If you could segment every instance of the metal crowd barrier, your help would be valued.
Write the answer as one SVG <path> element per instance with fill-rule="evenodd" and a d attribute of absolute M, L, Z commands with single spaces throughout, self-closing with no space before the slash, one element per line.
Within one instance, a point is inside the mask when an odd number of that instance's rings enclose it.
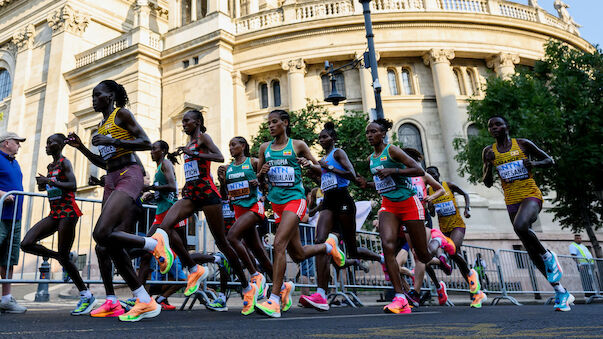
<path fill-rule="evenodd" d="M 498 250 L 479 246 L 463 245 L 460 250 L 461 255 L 478 274 L 484 291 L 493 296 L 493 305 L 504 299 L 520 305 L 513 296 L 534 294 L 536 298 L 555 294 L 553 289 L 529 258 L 526 251 Z M 329 287 L 334 291 L 328 296 L 331 304 L 339 297 L 343 298 L 342 302 L 354 307 L 363 305 L 356 295 L 359 291 L 392 290 L 391 284 L 386 280 L 379 262 L 366 261 L 339 269 L 333 267 Z M 101 284 L 92 232 L 101 210 L 101 200 L 76 198 L 83 215 L 79 220 L 72 250 L 77 252 L 76 265 L 79 269 L 85 282 L 89 284 Z M 600 298 L 603 284 L 603 259 L 593 259 L 587 262 L 570 256 L 558 255 L 564 274 L 562 283 L 572 294 L 584 294 L 588 303 Z M 0 279 L 0 283 L 65 283 L 59 263 L 55 259 L 50 260 L 50 278 L 42 279 L 38 273 L 41 262 L 39 257 L 21 252 L 19 263 L 15 265 L 12 279 Z M 37 222 L 47 215 L 48 204 L 46 194 L 12 191 L 0 198 L 0 214 L 6 198 L 9 194 L 23 200 L 22 237 Z M 314 288 L 316 284 L 316 267 L 314 257 L 297 264 L 287 255 L 287 266 L 284 281 L 292 281 L 300 288 Z M 203 253 L 216 253 L 217 249 L 201 212 L 192 224 L 187 225 L 187 242 L 195 251 Z M 447 276 L 437 266 L 433 266 L 438 279 L 445 282 L 449 291 L 469 293 L 468 285 L 453 261 L 448 261 L 454 269 L 452 274 Z M 357 245 L 382 254 L 381 241 L 377 232 L 358 231 L 357 236 Z M 135 233 L 145 233 L 152 222 L 155 206 L 143 205 L 144 213 L 136 225 Z M 215 294 L 206 287 L 220 284 L 218 270 L 214 268 L 198 299 L 205 302 Z M 315 226 L 301 223 L 299 228 L 302 244 L 314 244 Z M 263 240 L 271 260 L 273 256 L 272 244 L 276 228 L 274 222 L 270 220 Z M 175 281 L 168 276 L 162 280 L 148 280 L 148 284 L 178 284 L 185 285 L 186 281 Z M 56 234 L 41 242 L 49 248 L 57 250 Z M 229 286 L 241 286 L 233 274 Z M 408 268 L 413 269 L 413 255 L 409 253 Z M 426 274 L 424 289 L 430 289 L 429 279 Z M 114 284 L 124 284 L 123 280 L 117 276 Z M 12 249 L 12 235 L 10 243 Z"/>

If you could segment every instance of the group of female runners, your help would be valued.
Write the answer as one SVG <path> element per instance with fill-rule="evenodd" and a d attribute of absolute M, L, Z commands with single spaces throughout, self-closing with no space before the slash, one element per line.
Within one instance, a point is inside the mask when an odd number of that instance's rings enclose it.
<path fill-rule="evenodd" d="M 187 251 L 183 222 L 198 211 L 203 211 L 217 246 L 226 259 L 217 255 L 214 262 L 229 266 L 241 284 L 243 297 L 243 316 L 256 312 L 278 318 L 292 306 L 293 282 L 285 282 L 286 252 L 297 263 L 316 255 L 318 288 L 315 294 L 300 297 L 300 305 L 324 311 L 330 309 L 326 297 L 331 262 L 340 267 L 345 265 L 346 255 L 340 248 L 336 232 L 342 236 L 349 258 L 379 261 L 387 272 L 395 292 L 392 302 L 384 307 L 385 312 L 400 314 L 411 312 L 408 298 L 413 305 L 423 278 L 416 277 L 415 293 L 404 290 L 396 255 L 405 242 L 414 255 L 418 271 L 423 267 L 438 287 L 438 299 L 442 305 L 447 298 L 444 282 L 438 282 L 429 265 L 436 263 L 448 274 L 451 269 L 442 253 L 446 252 L 457 265 L 469 284 L 473 307 L 480 307 L 486 296 L 481 290 L 478 276 L 458 253 L 466 229 L 453 193 L 463 194 L 465 200 L 464 217 L 470 218 L 469 196 L 454 183 L 441 181 L 438 169 L 430 166 L 425 172 L 420 163 L 421 155 L 413 149 L 403 149 L 385 141 L 392 123 L 384 119 L 373 120 L 366 126 L 366 138 L 374 151 L 368 158 L 372 182 L 358 175 L 344 150 L 335 146 L 338 136 L 332 123 L 327 124 L 318 137 L 325 156 L 317 162 L 305 141 L 290 138 L 291 120 L 287 111 L 275 110 L 268 115 L 268 126 L 272 141 L 261 144 L 258 158 L 251 157 L 248 142 L 242 137 L 235 137 L 228 143 L 233 162 L 217 170 L 222 189 L 222 197 L 210 173 L 211 162 L 224 162 L 224 157 L 207 133 L 202 114 L 195 110 L 187 111 L 182 118 L 183 130 L 189 137 L 188 143 L 171 154 L 165 141 L 151 142 L 130 111 L 125 108 L 129 100 L 124 88 L 113 80 L 104 80 L 93 89 L 93 108 L 104 116 L 91 143 L 98 147 L 99 155 L 89 151 L 75 133 L 51 135 L 47 141 L 46 152 L 53 157 L 46 176 L 40 174 L 36 179 L 40 190 L 47 190 L 51 213 L 30 229 L 21 245 L 24 251 L 57 259 L 61 263 L 82 295 L 73 315 L 89 314 L 94 317 L 118 317 L 123 321 L 134 321 L 157 316 L 162 308 L 143 287 L 152 255 L 156 261 L 162 274 L 169 272 L 177 255 L 188 274 L 185 295 L 194 294 L 209 273 L 201 264 L 215 258 Z M 497 115 L 489 120 L 488 129 L 497 142 L 484 148 L 484 184 L 492 187 L 494 167 L 500 177 L 510 218 L 514 229 L 536 265 L 556 291 L 555 310 L 568 311 L 574 298 L 560 284 L 562 273 L 555 254 L 545 249 L 531 228 L 542 206 L 542 196 L 532 177 L 532 168 L 553 164 L 553 160 L 529 140 L 509 138 L 508 121 Z M 107 300 L 93 311 L 97 302 L 68 258 L 80 212 L 74 198 L 76 183 L 71 163 L 61 154 L 65 143 L 76 148 L 93 164 L 108 171 L 104 179 L 103 209 L 93 232 Z M 382 198 L 378 216 L 378 228 L 383 250 L 382 255 L 356 245 L 355 202 L 347 189 L 351 183 L 376 190 Z M 302 246 L 298 227 L 307 210 L 302 169 L 320 177 L 320 185 L 323 195 L 314 244 Z M 135 235 L 130 211 L 139 205 L 143 191 L 154 191 L 158 212 L 146 237 Z M 274 257 L 271 263 L 256 228 L 265 221 L 264 200 L 270 202 L 277 225 L 273 247 Z M 111 261 L 132 291 L 135 302 L 127 313 L 117 299 L 113 290 Z M 143 169 L 135 152 L 149 150 L 157 166 L 153 184 L 144 186 Z M 178 201 L 174 166 L 178 155 L 183 155 L 185 183 Z M 142 258 L 139 275 L 133 270 L 130 249 L 142 249 L 148 254 Z M 42 246 L 38 241 L 58 231 L 59 246 L 56 252 Z M 426 208 L 438 215 L 440 230 L 425 228 Z M 226 300 L 212 304 L 214 310 L 226 310 Z M 224 220 L 232 212 L 235 221 L 226 229 Z M 270 293 L 261 269 L 273 281 Z"/>

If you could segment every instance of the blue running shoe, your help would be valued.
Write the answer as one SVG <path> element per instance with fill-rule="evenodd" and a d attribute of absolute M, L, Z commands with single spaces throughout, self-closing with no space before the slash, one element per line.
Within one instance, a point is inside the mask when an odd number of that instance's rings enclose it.
<path fill-rule="evenodd" d="M 125 300 L 119 300 L 120 303 L 126 312 L 130 310 L 131 308 L 135 306 L 136 302 L 136 298 L 131 298 L 124 301 Z"/>
<path fill-rule="evenodd" d="M 575 297 L 566 290 L 566 292 L 564 293 L 556 292 L 555 304 L 554 307 L 555 311 L 559 311 L 566 312 L 571 310 L 570 305 L 573 305 L 574 300 L 575 302 Z"/>
<path fill-rule="evenodd" d="M 219 257 L 220 257 L 220 261 L 218 263 L 219 267 L 223 267 L 229 276 L 231 273 L 231 268 L 228 261 L 224 255 L 220 252 L 217 252 L 215 255 Z"/>
<path fill-rule="evenodd" d="M 71 315 L 77 316 L 78 315 L 85 315 L 89 314 L 97 303 L 97 301 L 94 296 L 92 296 L 88 298 L 84 297 L 81 297 L 76 307 L 71 313 Z"/>
<path fill-rule="evenodd" d="M 559 264 L 557 257 L 555 253 L 549 250 L 548 252 L 552 255 L 548 260 L 544 260 L 546 270 L 547 280 L 551 283 L 556 283 L 560 281 L 562 277 L 563 272 L 561 267 Z"/>
<path fill-rule="evenodd" d="M 223 312 L 228 311 L 228 309 L 225 298 L 221 296 L 220 296 L 213 301 L 208 304 L 207 303 L 207 308 L 211 310 L 219 312 Z"/>

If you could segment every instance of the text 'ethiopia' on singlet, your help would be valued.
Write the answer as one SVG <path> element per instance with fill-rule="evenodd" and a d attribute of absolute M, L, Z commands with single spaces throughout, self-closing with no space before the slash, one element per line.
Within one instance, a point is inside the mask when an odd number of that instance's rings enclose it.
<path fill-rule="evenodd" d="M 378 169 L 391 168 L 398 168 L 403 169 L 407 168 L 404 164 L 397 162 L 390 157 L 389 152 L 390 144 L 388 144 L 378 156 L 374 152 L 370 157 L 370 169 L 373 176 L 375 187 L 379 194 L 392 201 L 402 201 L 407 199 L 416 194 L 410 178 L 399 174 L 394 174 L 381 179 L 376 174 Z"/>
<path fill-rule="evenodd" d="M 157 206 L 156 214 L 161 214 L 168 210 L 177 200 L 177 192 L 170 192 L 166 193 L 155 190 L 154 194 L 154 198 Z M 167 185 L 167 179 L 161 169 L 163 164 L 159 164 L 154 177 L 154 186 L 160 186 Z"/>
<path fill-rule="evenodd" d="M 270 142 L 265 152 L 265 161 L 271 166 L 267 174 L 269 186 L 268 199 L 272 202 L 278 204 L 283 204 L 290 201 L 305 198 L 305 194 L 302 182 L 301 172 L 301 168 L 297 161 L 292 139 L 290 137 L 284 149 L 276 150 L 272 149 L 273 141 Z"/>
<path fill-rule="evenodd" d="M 516 139 L 512 137 L 511 142 L 511 148 L 506 152 L 499 152 L 496 142 L 493 144 L 492 149 L 495 155 L 494 164 L 501 180 L 503 190 L 506 204 L 509 205 L 520 203 L 526 198 L 531 197 L 542 200 L 542 194 L 536 184 L 532 177 L 532 173 L 524 166 L 524 160 L 528 159 L 521 149 Z"/>
<path fill-rule="evenodd" d="M 322 169 L 321 182 L 321 191 L 326 192 L 335 188 L 343 188 L 349 186 L 349 180 L 346 179 L 332 172 Z M 334 154 L 339 148 L 334 148 L 330 153 L 325 156 L 322 160 L 326 162 L 328 166 L 332 166 L 338 170 L 345 171 L 345 168 L 335 159 Z"/>
<path fill-rule="evenodd" d="M 122 107 L 117 107 L 109 116 L 106 120 L 98 129 L 98 134 L 107 136 L 115 139 L 124 140 L 134 140 L 135 138 L 129 131 L 122 128 L 118 126 L 115 122 L 115 117 L 117 113 Z M 120 157 L 124 155 L 133 153 L 133 151 L 111 145 L 99 145 L 98 148 L 100 156 L 106 161 L 112 159 Z"/>
<path fill-rule="evenodd" d="M 253 206 L 258 200 L 258 187 L 251 187 L 249 181 L 258 179 L 257 178 L 251 162 L 251 158 L 247 157 L 244 162 L 237 166 L 234 161 L 228 166 L 226 173 L 226 182 L 228 193 L 232 200 L 232 204 L 246 208 Z"/>

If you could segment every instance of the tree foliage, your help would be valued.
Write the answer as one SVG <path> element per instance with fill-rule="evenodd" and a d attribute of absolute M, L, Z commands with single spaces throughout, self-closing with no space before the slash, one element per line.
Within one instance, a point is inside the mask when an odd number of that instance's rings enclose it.
<path fill-rule="evenodd" d="M 487 82 L 486 94 L 483 100 L 471 100 L 468 110 L 469 120 L 479 128 L 479 135 L 467 139 L 456 138 L 454 145 L 459 154 L 455 157 L 461 166 L 458 172 L 474 183 L 481 181 L 482 171 L 481 151 L 485 146 L 494 142 L 487 130 L 487 120 L 494 115 L 503 115 L 509 122 L 511 136 L 529 139 L 554 158 L 556 166 L 535 170 L 535 179 L 543 191 L 554 191 L 553 212 L 563 227 L 569 227 L 578 232 L 587 225 L 600 226 L 603 209 L 602 200 L 595 195 L 603 189 L 601 170 L 603 166 L 603 75 L 603 59 L 600 48 L 592 53 L 577 50 L 558 42 L 549 42 L 546 46 L 545 60 L 535 62 L 533 69 L 522 69 L 508 81 L 492 76 Z"/>

